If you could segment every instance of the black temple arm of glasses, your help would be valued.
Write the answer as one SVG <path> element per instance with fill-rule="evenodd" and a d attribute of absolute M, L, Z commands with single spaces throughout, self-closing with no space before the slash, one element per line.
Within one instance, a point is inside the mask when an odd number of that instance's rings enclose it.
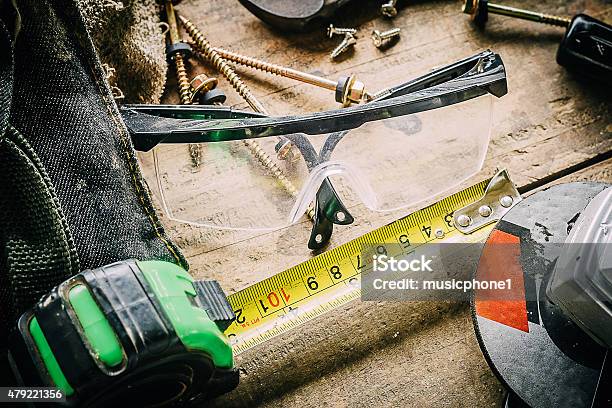
<path fill-rule="evenodd" d="M 499 97 L 506 93 L 506 76 L 504 66 L 499 55 L 487 51 L 435 71 L 422 77 L 391 89 L 388 95 L 367 104 L 341 109 L 296 116 L 268 117 L 220 107 L 210 108 L 175 106 L 123 106 L 121 112 L 137 150 L 149 150 L 159 143 L 201 143 L 226 141 L 303 133 L 312 135 L 336 132 L 356 128 L 367 122 L 416 113 L 462 102 L 489 93 Z"/>
<path fill-rule="evenodd" d="M 139 151 L 149 151 L 160 143 L 166 142 L 172 132 L 183 125 L 189 123 L 205 121 L 218 121 L 240 119 L 261 118 L 266 116 L 258 113 L 245 111 L 235 110 L 229 107 L 219 106 L 208 106 L 204 107 L 196 105 L 126 105 L 121 108 L 121 114 L 131 136 L 135 149 Z M 210 135 L 208 142 L 224 140 L 215 140 L 214 135 Z"/>
<path fill-rule="evenodd" d="M 473 70 L 489 70 L 499 64 L 503 65 L 503 61 L 499 55 L 488 50 L 482 53 L 477 54 L 433 71 L 420 77 L 402 84 L 391 87 L 377 93 L 376 100 L 391 98 L 415 92 L 447 82 L 469 73 Z M 507 85 L 506 81 L 496 81 L 486 85 L 487 92 L 497 97 L 501 97 L 507 93 Z"/>

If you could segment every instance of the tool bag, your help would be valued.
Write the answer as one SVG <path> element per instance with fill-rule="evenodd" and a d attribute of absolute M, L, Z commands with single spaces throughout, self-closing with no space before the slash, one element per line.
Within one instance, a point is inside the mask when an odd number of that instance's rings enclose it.
<path fill-rule="evenodd" d="M 123 124 L 78 6 L 74 0 L 0 0 L 0 321 L 2 333 L 11 333 L 19 316 L 53 287 L 80 271 L 131 258 L 164 260 L 187 268 L 186 261 L 178 249 L 167 237 L 156 215 L 142 177 L 129 136 Z M 0 350 L 5 357 L 7 335 L 0 337 Z M 9 372 L 7 364 L 3 361 L 0 375 Z"/>

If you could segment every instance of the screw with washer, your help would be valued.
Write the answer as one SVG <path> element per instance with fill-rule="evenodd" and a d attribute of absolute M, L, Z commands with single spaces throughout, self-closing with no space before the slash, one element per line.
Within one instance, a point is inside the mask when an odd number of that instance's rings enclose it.
<path fill-rule="evenodd" d="M 350 47 L 354 46 L 357 42 L 354 36 L 350 34 L 345 34 L 345 36 L 341 43 L 331 52 L 330 57 L 333 59 L 335 59 L 343 53 L 347 51 Z"/>
<path fill-rule="evenodd" d="M 192 103 L 198 103 L 204 105 L 221 105 L 225 102 L 226 98 L 225 94 L 220 90 L 216 88 L 218 82 L 216 78 L 209 77 L 205 74 L 199 74 L 191 80 L 190 84 L 191 90 L 191 99 Z"/>
<path fill-rule="evenodd" d="M 180 35 L 173 4 L 170 0 L 165 2 L 166 17 L 168 28 L 168 40 L 166 49 L 167 59 L 174 62 L 176 71 L 179 97 L 181 104 L 191 104 L 190 86 L 185 62 L 191 55 L 191 47 L 183 42 Z M 201 160 L 201 147 L 197 144 L 188 144 L 188 150 L 194 167 L 199 167 Z"/>
<path fill-rule="evenodd" d="M 382 15 L 391 18 L 395 17 L 398 13 L 396 7 L 397 0 L 389 0 L 389 1 L 381 5 L 380 11 Z"/>
<path fill-rule="evenodd" d="M 344 76 L 335 81 L 322 77 L 275 64 L 220 48 L 213 49 L 223 58 L 241 65 L 266 72 L 272 74 L 292 79 L 329 90 L 335 91 L 335 95 L 336 101 L 346 106 L 352 103 L 359 103 L 370 96 L 365 89 L 364 83 L 356 79 L 355 75 Z"/>
<path fill-rule="evenodd" d="M 331 38 L 335 35 L 342 35 L 349 34 L 354 35 L 357 33 L 357 29 L 351 28 L 338 28 L 333 26 L 331 23 L 327 29 L 327 34 L 329 38 Z"/>
<path fill-rule="evenodd" d="M 192 103 L 197 100 L 200 96 L 211 90 L 216 88 L 218 82 L 216 78 L 209 77 L 204 74 L 199 74 L 192 79 L 190 83 L 191 90 L 192 90 L 191 94 L 190 99 Z"/>
<path fill-rule="evenodd" d="M 401 29 L 399 28 L 394 28 L 383 32 L 377 30 L 373 30 L 371 37 L 375 46 L 380 49 L 387 41 L 400 35 Z"/>
<path fill-rule="evenodd" d="M 183 43 L 179 33 L 175 12 L 171 1 L 166 1 L 165 5 L 166 9 L 166 16 L 168 27 L 168 41 L 166 49 L 167 58 L 175 63 L 180 100 L 182 104 L 190 104 L 189 83 L 185 62 L 191 55 L 191 47 L 187 44 Z"/>
<path fill-rule="evenodd" d="M 572 19 L 552 15 L 525 10 L 507 6 L 490 3 L 486 0 L 466 0 L 463 7 L 463 12 L 471 15 L 471 19 L 479 26 L 484 27 L 488 19 L 488 13 L 503 15 L 531 21 L 563 27 L 568 27 Z"/>

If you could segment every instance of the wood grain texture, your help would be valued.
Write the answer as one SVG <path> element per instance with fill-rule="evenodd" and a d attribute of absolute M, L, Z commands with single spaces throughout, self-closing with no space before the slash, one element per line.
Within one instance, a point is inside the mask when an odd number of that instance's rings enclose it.
<path fill-rule="evenodd" d="M 379 2 L 369 1 L 342 13 L 334 24 L 359 28 L 356 50 L 338 62 L 331 62 L 328 54 L 339 39 L 327 40 L 323 30 L 307 34 L 288 34 L 269 29 L 236 2 L 228 0 L 184 1 L 176 8 L 199 26 L 213 45 L 333 79 L 353 72 L 372 90 L 390 86 L 489 47 L 503 57 L 507 69 L 509 93 L 497 102 L 491 140 L 484 169 L 465 185 L 490 177 L 497 168 L 506 167 L 519 187 L 542 180 L 612 150 L 612 105 L 609 89 L 576 78 L 554 62 L 557 45 L 563 35 L 561 29 L 493 15 L 484 33 L 474 28 L 456 1 L 414 1 L 402 3 L 399 15 L 391 21 L 377 16 Z M 218 406 L 291 405 L 316 406 L 498 406 L 502 388 L 490 372 L 477 347 L 467 308 L 440 304 L 368 304 L 354 302 L 278 339 L 239 356 L 238 365 L 244 368 L 240 388 L 217 402 Z M 185 252 L 195 276 L 219 280 L 226 291 L 233 292 L 305 260 L 313 255 L 306 247 L 311 225 L 308 220 L 278 231 L 262 233 L 210 230 L 165 221 L 172 236 Z M 338 107 L 329 91 L 237 67 L 237 71 L 270 112 L 276 114 L 316 111 Z M 557 1 L 516 0 L 511 5 L 563 15 L 584 12 L 608 22 L 612 21 L 612 7 L 603 0 Z M 348 227 L 335 227 L 331 248 L 411 212 L 372 213 L 360 204 L 350 208 L 357 221 Z M 376 49 L 368 37 L 373 28 L 384 29 L 393 26 L 402 28 L 401 40 L 386 50 Z M 611 159 L 561 179 L 565 181 L 586 179 L 612 182 Z M 227 93 L 229 105 L 247 108 L 223 78 L 218 85 Z M 211 68 L 194 58 L 189 62 L 192 75 L 201 72 L 217 76 Z M 164 102 L 177 103 L 176 81 L 170 76 Z M 232 184 L 232 174 L 227 174 L 227 182 Z"/>

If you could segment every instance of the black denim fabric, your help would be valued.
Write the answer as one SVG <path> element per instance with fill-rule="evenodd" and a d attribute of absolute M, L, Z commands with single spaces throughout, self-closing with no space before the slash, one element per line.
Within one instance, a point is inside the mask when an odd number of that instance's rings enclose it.
<path fill-rule="evenodd" d="M 21 18 L 21 27 L 17 30 L 10 0 L 1 0 L 0 17 L 12 36 L 14 59 L 14 80 L 9 122 L 27 141 L 41 161 L 53 185 L 75 244 L 81 269 L 93 268 L 117 261 L 131 258 L 165 260 L 187 266 L 185 260 L 176 246 L 170 242 L 158 220 L 145 187 L 128 133 L 121 120 L 76 2 L 72 0 L 19 0 L 15 2 Z M 7 275 L 6 260 L 0 260 L 0 274 Z M 1 320 L 14 319 L 24 310 L 16 310 L 13 316 L 0 316 Z M 4 51 L 0 58 L 5 62 L 11 59 Z M 32 293 L 32 305 L 37 299 L 38 294 Z M 0 248 L 0 257 L 6 258 L 5 251 Z M 1 311 L 10 309 L 3 305 Z"/>

